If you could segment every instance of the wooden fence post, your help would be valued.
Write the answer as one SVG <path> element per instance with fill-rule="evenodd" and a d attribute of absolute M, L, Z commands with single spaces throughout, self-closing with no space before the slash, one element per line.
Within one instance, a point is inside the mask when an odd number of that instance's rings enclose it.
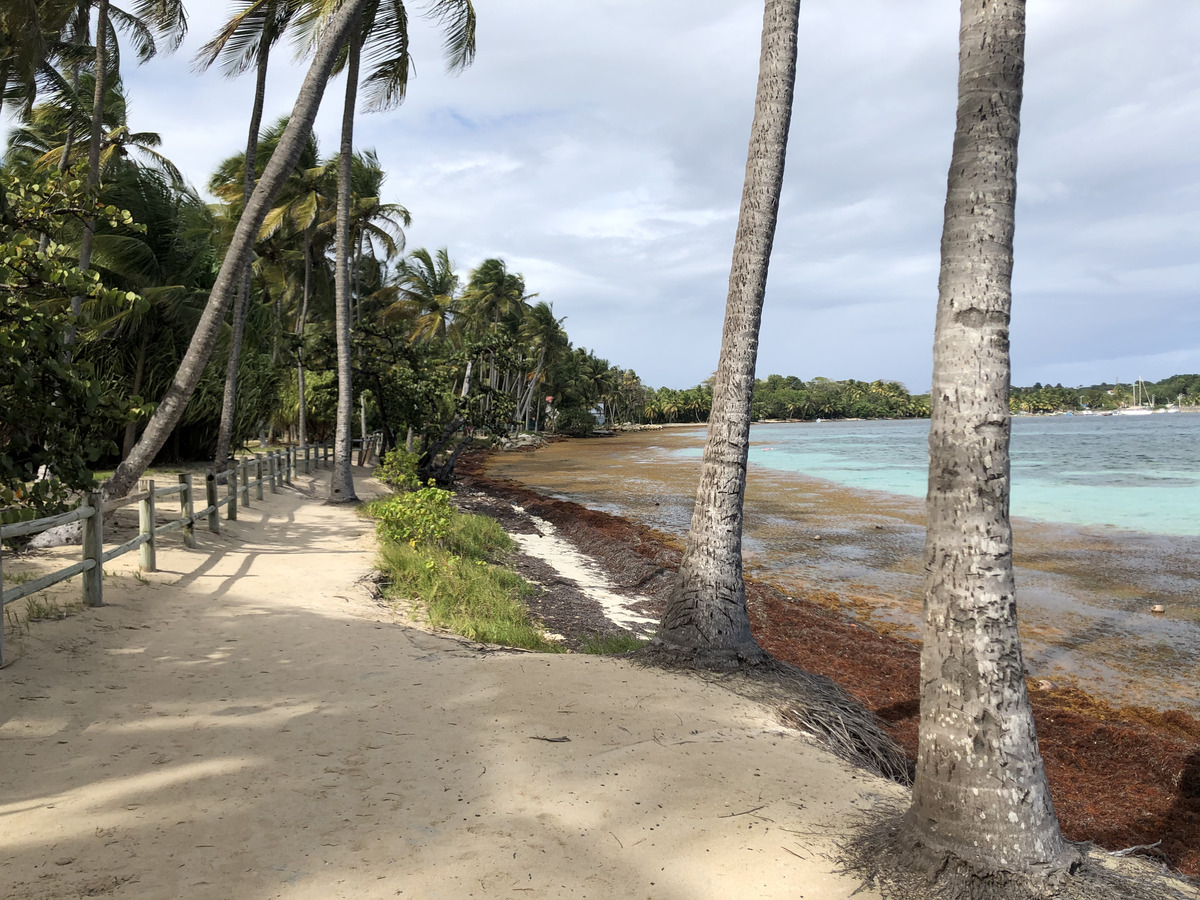
<path fill-rule="evenodd" d="M 227 471 L 227 519 L 237 521 L 237 471 L 235 467 L 231 466 Z"/>
<path fill-rule="evenodd" d="M 179 480 L 182 487 L 180 495 L 181 518 L 185 521 L 182 529 L 185 548 L 196 549 L 196 547 L 193 483 L 192 474 L 179 474 Z"/>
<path fill-rule="evenodd" d="M 103 605 L 102 589 L 103 523 L 103 495 L 98 492 L 90 492 L 85 495 L 85 504 L 93 509 L 93 514 L 83 521 L 82 530 L 83 560 L 93 560 L 94 566 L 82 573 L 82 592 L 84 604 L 90 607 L 97 607 Z"/>
<path fill-rule="evenodd" d="M 220 523 L 216 477 L 214 469 L 208 468 L 205 473 L 206 501 L 206 506 L 209 510 L 208 515 L 208 525 L 210 532 L 220 534 Z"/>
<path fill-rule="evenodd" d="M 293 485 L 292 484 L 293 456 L 294 450 L 290 447 L 285 450 L 285 467 L 284 471 L 285 479 L 285 483 L 289 486 Z"/>
<path fill-rule="evenodd" d="M 272 452 L 268 454 L 269 476 L 269 484 L 270 492 L 273 494 L 278 492 L 277 484 L 278 456 L 277 452 Z"/>
<path fill-rule="evenodd" d="M 156 572 L 156 499 L 154 493 L 156 483 L 152 480 L 144 480 L 141 485 L 143 491 L 148 495 L 139 502 L 139 532 L 143 535 L 148 535 L 148 540 L 140 545 L 139 552 L 139 567 L 144 571 Z"/>
<path fill-rule="evenodd" d="M 6 664 L 4 644 L 4 623 L 6 619 L 3 602 L 0 600 L 0 668 Z M 2 542 L 0 542 L 0 597 L 3 593 L 3 549 Z"/>
<path fill-rule="evenodd" d="M 311 447 L 305 444 L 304 449 L 304 473 L 309 474 L 311 470 L 310 465 Z"/>
<path fill-rule="evenodd" d="M 248 460 L 242 462 L 239 468 L 241 472 L 241 504 L 243 508 L 250 508 L 250 502 L 249 478 L 250 468 L 250 464 Z"/>
<path fill-rule="evenodd" d="M 256 499 L 260 501 L 264 500 L 264 491 L 263 487 L 264 469 L 262 454 L 255 453 L 256 475 Z"/>

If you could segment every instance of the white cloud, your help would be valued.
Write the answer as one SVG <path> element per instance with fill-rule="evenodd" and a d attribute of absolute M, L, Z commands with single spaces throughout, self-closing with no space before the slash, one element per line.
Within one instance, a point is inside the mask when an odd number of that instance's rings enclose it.
<path fill-rule="evenodd" d="M 413 51 L 418 67 L 404 107 L 358 119 L 358 145 L 375 147 L 389 172 L 388 199 L 405 204 L 415 217 L 408 246 L 447 247 L 464 270 L 489 255 L 502 255 L 566 320 L 572 339 L 657 384 L 698 383 L 715 365 L 755 87 L 762 4 L 753 0 L 606 0 L 588 4 L 546 0 L 495 0 L 479 7 L 479 53 L 475 65 L 457 78 L 443 75 L 438 34 L 414 19 Z M 1194 149 L 1200 145 L 1200 59 L 1194 51 L 1200 8 L 1193 0 L 1047 0 L 1029 7 L 1012 334 L 1016 382 L 1085 382 L 1122 377 L 1160 378 L 1182 367 L 1200 371 L 1198 172 Z M 916 391 L 928 383 L 942 209 L 955 113 L 957 22 L 955 5 L 929 0 L 803 0 L 799 68 L 786 180 L 764 320 L 759 372 L 903 380 Z M 189 74 L 190 55 L 226 15 L 224 2 L 191 3 L 192 35 L 182 53 L 127 72 L 135 126 L 163 132 L 166 152 L 201 186 L 216 163 L 242 147 L 253 83 Z M 289 110 L 302 73 L 283 50 L 269 88 L 266 122 Z M 342 84 L 332 84 L 317 125 L 325 153 L 336 147 Z"/>

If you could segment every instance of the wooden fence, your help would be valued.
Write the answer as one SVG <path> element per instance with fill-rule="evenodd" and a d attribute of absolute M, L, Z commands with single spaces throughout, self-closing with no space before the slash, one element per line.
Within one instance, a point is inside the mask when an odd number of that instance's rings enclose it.
<path fill-rule="evenodd" d="M 177 484 L 159 487 L 153 480 L 143 480 L 138 491 L 120 499 L 104 501 L 98 492 L 88 493 L 76 509 L 56 516 L 0 526 L 0 540 L 33 535 L 61 525 L 82 522 L 82 561 L 4 591 L 3 586 L 3 554 L 0 546 L 0 608 L 66 580 L 82 573 L 82 602 L 88 606 L 102 606 L 102 565 L 137 548 L 140 553 L 139 568 L 145 571 L 156 571 L 157 537 L 177 530 L 182 532 L 184 544 L 190 548 L 196 547 L 195 524 L 206 519 L 209 531 L 219 533 L 222 506 L 228 520 L 237 520 L 238 506 L 250 507 L 252 488 L 258 501 L 264 500 L 264 488 L 276 494 L 282 486 L 291 484 L 294 475 L 332 466 L 333 443 L 325 443 L 254 455 L 239 462 L 232 460 L 227 472 L 218 473 L 211 468 L 205 471 L 204 508 L 196 511 L 196 496 L 192 474 L 179 474 Z M 122 544 L 106 550 L 103 545 L 103 516 L 96 511 L 109 512 L 138 502 L 139 506 L 139 535 Z M 156 522 L 158 499 L 177 495 L 179 499 L 179 516 L 160 526 Z M 379 436 L 371 435 L 361 443 L 360 462 L 378 453 Z M 2 621 L 0 621 L 0 667 L 6 663 Z M 223 497 L 220 481 L 224 479 Z"/>

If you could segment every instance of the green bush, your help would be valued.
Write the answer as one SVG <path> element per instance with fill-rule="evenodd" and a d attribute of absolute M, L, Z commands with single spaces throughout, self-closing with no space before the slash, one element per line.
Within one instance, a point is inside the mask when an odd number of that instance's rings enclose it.
<path fill-rule="evenodd" d="M 598 424 L 596 419 L 592 413 L 583 409 L 566 409 L 559 412 L 554 423 L 554 429 L 556 433 L 574 437 L 585 437 L 591 435 Z"/>
<path fill-rule="evenodd" d="M 398 447 L 387 452 L 374 470 L 374 476 L 381 481 L 397 490 L 414 490 L 420 487 L 420 482 L 417 472 L 418 455 Z"/>
<path fill-rule="evenodd" d="M 450 534 L 453 511 L 450 501 L 453 493 L 431 486 L 410 492 L 396 494 L 370 502 L 367 513 L 377 520 L 377 532 L 383 539 L 399 544 L 407 544 L 413 547 L 424 546 L 440 547 Z"/>

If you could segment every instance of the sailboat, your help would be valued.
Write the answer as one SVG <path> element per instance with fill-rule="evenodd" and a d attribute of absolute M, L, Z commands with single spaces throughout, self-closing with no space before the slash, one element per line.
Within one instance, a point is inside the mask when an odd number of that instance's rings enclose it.
<path fill-rule="evenodd" d="M 1153 397 L 1151 397 L 1150 405 L 1145 403 L 1145 390 L 1144 381 L 1138 379 L 1134 384 L 1134 405 L 1115 410 L 1115 414 L 1124 416 L 1143 415 L 1148 415 L 1152 414 Z"/>

